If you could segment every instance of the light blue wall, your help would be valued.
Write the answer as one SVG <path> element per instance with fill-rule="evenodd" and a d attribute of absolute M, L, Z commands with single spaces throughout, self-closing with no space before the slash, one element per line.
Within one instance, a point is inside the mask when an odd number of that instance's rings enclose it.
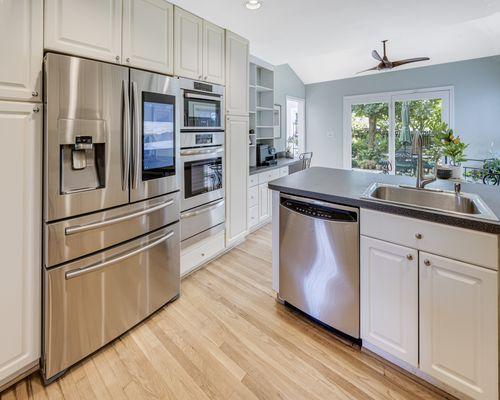
<path fill-rule="evenodd" d="M 470 145 L 466 155 L 470 157 L 487 157 L 491 141 L 495 141 L 495 151 L 500 152 L 500 56 L 491 57 L 411 69 L 306 85 L 306 149 L 314 152 L 313 165 L 336 167 L 342 167 L 343 117 L 343 96 L 412 89 L 450 86 L 454 86 L 455 130 Z"/>
<path fill-rule="evenodd" d="M 277 151 L 284 151 L 286 146 L 286 96 L 290 96 L 305 99 L 306 95 L 305 85 L 304 84 L 288 64 L 285 64 L 274 67 L 275 75 L 275 104 L 280 104 L 282 109 L 281 120 L 281 139 L 275 140 L 275 146 Z"/>

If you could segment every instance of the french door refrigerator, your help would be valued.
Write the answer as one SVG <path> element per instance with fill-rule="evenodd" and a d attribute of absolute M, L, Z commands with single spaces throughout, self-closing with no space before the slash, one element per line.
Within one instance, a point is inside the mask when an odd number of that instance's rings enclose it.
<path fill-rule="evenodd" d="M 180 210 L 179 129 L 179 79 L 116 65 L 57 54 L 49 53 L 45 56 L 44 75 L 44 193 L 43 346 L 42 363 L 45 382 L 58 378 L 69 367 L 123 333 L 168 302 L 178 297 L 180 288 L 180 241 L 179 222 Z"/>

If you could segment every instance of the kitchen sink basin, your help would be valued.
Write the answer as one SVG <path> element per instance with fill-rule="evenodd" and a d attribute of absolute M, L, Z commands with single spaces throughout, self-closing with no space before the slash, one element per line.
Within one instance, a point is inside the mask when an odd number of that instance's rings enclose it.
<path fill-rule="evenodd" d="M 467 193 L 456 194 L 455 192 L 430 189 L 423 189 L 406 186 L 391 185 L 379 183 L 374 183 L 365 191 L 362 197 L 365 199 L 387 203 L 392 203 L 404 205 L 412 207 L 428 209 L 471 217 L 497 221 L 499 220 L 478 195 Z"/>

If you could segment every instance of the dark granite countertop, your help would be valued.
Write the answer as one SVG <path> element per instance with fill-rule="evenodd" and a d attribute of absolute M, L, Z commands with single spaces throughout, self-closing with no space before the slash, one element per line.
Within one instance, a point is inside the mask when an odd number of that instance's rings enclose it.
<path fill-rule="evenodd" d="M 373 183 L 402 184 L 415 185 L 415 178 L 327 168 L 313 167 L 273 181 L 268 184 L 270 189 L 282 192 L 336 203 L 381 211 L 455 226 L 497 234 L 500 234 L 500 222 L 484 220 L 471 217 L 453 215 L 438 211 L 421 209 L 372 201 L 361 198 L 364 191 Z M 500 218 L 500 188 L 480 184 L 462 183 L 462 192 L 478 194 L 496 216 Z M 453 181 L 439 180 L 426 187 L 453 191 Z"/>
<path fill-rule="evenodd" d="M 251 175 L 257 174 L 262 172 L 279 168 L 284 167 L 301 162 L 302 161 L 297 158 L 292 159 L 288 158 L 278 158 L 277 161 L 277 165 L 267 166 L 262 166 L 250 167 L 249 172 L 250 176 Z"/>

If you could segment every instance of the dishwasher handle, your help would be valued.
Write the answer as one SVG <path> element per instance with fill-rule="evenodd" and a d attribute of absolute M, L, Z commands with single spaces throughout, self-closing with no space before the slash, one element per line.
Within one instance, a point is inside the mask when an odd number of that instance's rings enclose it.
<path fill-rule="evenodd" d="M 358 223 L 358 209 L 311 199 L 287 195 L 282 195 L 280 201 L 281 206 L 296 213 L 309 217 L 326 220 L 334 222 L 339 222 Z"/>

